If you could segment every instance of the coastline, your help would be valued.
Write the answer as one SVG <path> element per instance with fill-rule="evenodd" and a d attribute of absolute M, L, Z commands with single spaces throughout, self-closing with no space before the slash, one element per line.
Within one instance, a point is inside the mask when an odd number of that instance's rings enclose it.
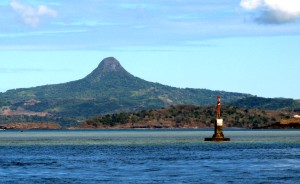
<path fill-rule="evenodd" d="M 85 126 L 83 123 L 77 126 L 63 127 L 59 123 L 51 122 L 35 122 L 31 123 L 22 122 L 16 123 L 0 124 L 0 131 L 7 130 L 18 130 L 22 131 L 27 130 L 80 130 L 213 130 L 214 126 L 199 126 L 201 127 L 193 126 L 185 126 L 181 127 L 165 126 L 150 125 L 144 124 L 146 125 L 138 124 L 140 125 L 127 124 L 112 126 Z M 261 127 L 224 127 L 225 130 L 282 130 L 300 130 L 300 119 L 290 119 L 288 120 L 282 120 L 279 122 L 265 126 Z"/>
<path fill-rule="evenodd" d="M 23 132 L 24 131 L 120 131 L 125 130 L 132 131 L 161 131 L 210 131 L 214 131 L 214 128 L 210 127 L 206 128 L 75 128 L 71 127 L 69 128 L 52 129 L 50 128 L 41 128 L 23 129 L 7 128 L 9 129 L 4 128 L 0 128 L 0 131 L 19 131 Z M 245 128 L 231 127 L 230 127 L 222 129 L 226 132 L 227 131 L 282 131 L 290 131 L 296 131 L 300 130 L 300 128 L 274 128 L 266 127 L 268 128 L 263 127 L 259 128 Z"/>

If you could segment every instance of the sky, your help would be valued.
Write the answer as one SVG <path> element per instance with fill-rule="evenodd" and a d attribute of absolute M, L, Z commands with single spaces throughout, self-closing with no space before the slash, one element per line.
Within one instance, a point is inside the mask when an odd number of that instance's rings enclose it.
<path fill-rule="evenodd" d="M 61 83 L 81 79 L 87 75 L 98 66 L 102 59 L 112 56 L 116 58 L 128 72 L 145 80 L 182 88 L 196 88 L 246 93 L 263 97 L 279 97 L 300 99 L 300 0 L 294 0 L 142 0 L 54 0 L 50 1 L 42 0 L 1 0 L 0 5 L 0 92 L 4 92 L 10 89 L 22 88 Z"/>

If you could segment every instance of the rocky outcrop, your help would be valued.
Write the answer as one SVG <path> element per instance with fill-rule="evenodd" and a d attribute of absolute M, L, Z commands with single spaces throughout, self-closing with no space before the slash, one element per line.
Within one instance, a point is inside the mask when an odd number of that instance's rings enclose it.
<path fill-rule="evenodd" d="M 25 130 L 40 129 L 44 129 L 55 130 L 63 128 L 59 125 L 59 124 L 51 122 L 47 122 L 45 123 L 17 123 L 1 124 L 0 127 L 2 127 L 2 129 L 8 129 Z"/>

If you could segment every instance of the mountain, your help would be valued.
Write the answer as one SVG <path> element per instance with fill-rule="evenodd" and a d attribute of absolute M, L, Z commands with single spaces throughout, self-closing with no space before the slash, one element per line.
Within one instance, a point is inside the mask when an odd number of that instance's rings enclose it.
<path fill-rule="evenodd" d="M 36 119 L 49 122 L 54 119 L 56 121 L 65 121 L 84 120 L 93 116 L 98 115 L 109 114 L 121 112 L 129 112 L 150 109 L 155 109 L 172 105 L 181 104 L 185 104 L 201 106 L 215 104 L 217 96 L 221 96 L 223 103 L 233 103 L 238 100 L 242 100 L 253 96 L 248 94 L 236 93 L 221 91 L 214 91 L 206 89 L 191 89 L 187 88 L 183 89 L 168 86 L 157 83 L 149 82 L 134 76 L 125 70 L 115 58 L 111 57 L 104 59 L 94 71 L 82 79 L 61 84 L 49 85 L 23 89 L 10 90 L 4 93 L 0 93 L 0 121 L 3 121 L 11 115 L 20 121 L 25 118 L 30 119 Z M 200 79 L 204 81 L 209 79 Z"/>

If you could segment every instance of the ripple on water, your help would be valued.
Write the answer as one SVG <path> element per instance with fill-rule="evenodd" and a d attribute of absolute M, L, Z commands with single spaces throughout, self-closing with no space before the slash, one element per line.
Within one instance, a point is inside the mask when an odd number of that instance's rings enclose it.
<path fill-rule="evenodd" d="M 0 134 L 0 176 L 1 182 L 8 183 L 241 183 L 246 181 L 250 183 L 299 183 L 300 174 L 300 133 L 296 131 L 269 132 L 257 131 L 225 132 L 226 136 L 231 137 L 232 141 L 228 143 L 218 143 L 204 142 L 205 137 L 211 136 L 211 132 L 201 131 L 187 131 L 72 131 L 22 132 L 5 132 Z"/>

